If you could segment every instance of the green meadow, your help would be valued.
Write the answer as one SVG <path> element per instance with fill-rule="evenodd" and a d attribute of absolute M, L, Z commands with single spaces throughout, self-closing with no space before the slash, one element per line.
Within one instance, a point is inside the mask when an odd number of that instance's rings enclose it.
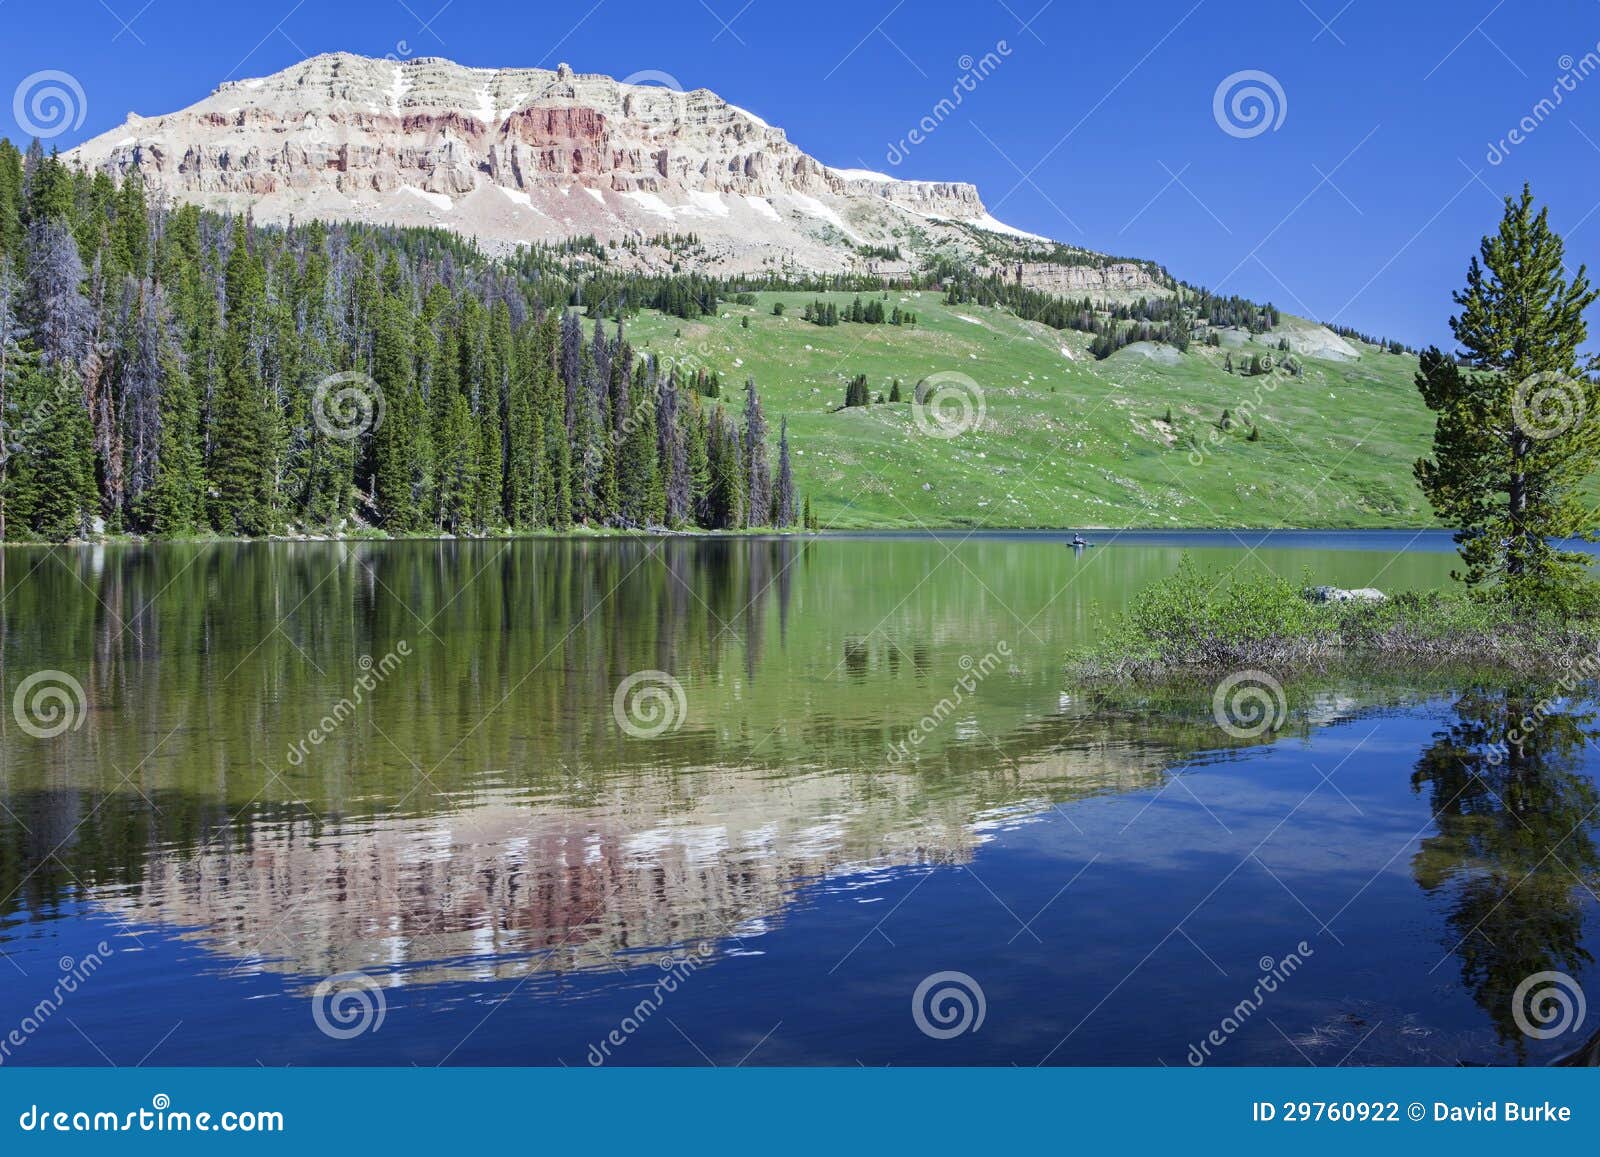
<path fill-rule="evenodd" d="M 630 339 L 666 361 L 718 372 L 725 404 L 737 409 L 745 376 L 755 377 L 775 436 L 779 417 L 788 417 L 798 493 L 809 497 L 824 527 L 1400 527 L 1433 525 L 1432 514 L 1411 476 L 1411 464 L 1428 447 L 1433 423 L 1412 382 L 1416 359 L 1362 344 L 1358 362 L 1298 358 L 1304 372 L 1247 376 L 1224 369 L 1227 355 L 1241 368 L 1255 351 L 1280 357 L 1276 342 L 1286 330 L 1311 324 L 1285 316 L 1281 329 L 1234 350 L 1194 344 L 1183 355 L 1167 347 L 1131 347 L 1097 363 L 1088 353 L 1089 335 L 1052 329 L 997 309 L 945 305 L 939 292 L 890 292 L 882 304 L 916 313 L 916 326 L 849 324 L 823 328 L 801 318 L 806 303 L 822 298 L 846 309 L 854 294 L 761 293 L 755 305 L 722 304 L 717 315 L 691 322 L 646 311 L 625 323 Z M 911 400 L 917 380 L 942 371 L 968 375 L 981 388 L 984 418 L 978 427 L 947 440 L 922 433 Z M 841 409 L 846 385 L 856 374 L 866 374 L 874 399 L 900 378 L 905 402 Z"/>

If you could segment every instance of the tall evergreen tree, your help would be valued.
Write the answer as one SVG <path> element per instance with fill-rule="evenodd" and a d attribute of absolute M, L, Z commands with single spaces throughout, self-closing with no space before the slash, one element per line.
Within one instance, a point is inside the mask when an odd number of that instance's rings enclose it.
<path fill-rule="evenodd" d="M 198 407 L 191 383 L 177 350 L 167 345 L 161 352 L 162 388 L 160 402 L 160 418 L 154 474 L 139 512 L 142 521 L 156 534 L 169 537 L 185 536 L 196 532 L 203 518 L 204 481 L 200 449 Z"/>
<path fill-rule="evenodd" d="M 712 527 L 711 512 L 710 420 L 706 406 L 698 402 L 698 395 L 689 395 L 690 404 L 684 412 L 685 453 L 694 520 L 698 525 Z"/>
<path fill-rule="evenodd" d="M 753 378 L 746 378 L 743 445 L 747 475 L 745 486 L 746 509 L 749 526 L 768 526 L 772 520 L 772 479 L 767 447 L 767 429 L 757 388 Z"/>
<path fill-rule="evenodd" d="M 623 523 L 637 527 L 660 525 L 664 519 L 664 493 L 660 469 L 660 449 L 657 426 L 658 391 L 657 368 L 652 360 L 636 364 L 629 396 L 629 407 L 620 432 L 622 439 L 619 458 L 619 492 Z"/>
<path fill-rule="evenodd" d="M 273 529 L 270 499 L 270 429 L 259 361 L 261 330 L 266 303 L 263 268 L 250 251 L 243 219 L 235 218 L 225 273 L 225 321 L 221 343 L 217 389 L 211 410 L 212 436 L 207 474 L 211 495 L 210 522 L 219 533 L 234 535 L 262 535 Z"/>
<path fill-rule="evenodd" d="M 1588 333 L 1582 313 L 1598 296 L 1581 265 L 1569 280 L 1564 271 L 1564 246 L 1526 186 L 1518 200 L 1508 198 L 1497 233 L 1484 238 L 1469 267 L 1466 288 L 1453 296 L 1462 311 L 1449 322 L 1461 349 L 1460 364 L 1433 348 L 1423 354 L 1416 382 L 1427 406 L 1437 414 L 1432 457 L 1417 461 L 1416 478 L 1441 518 L 1454 525 L 1468 584 L 1497 583 L 1514 597 L 1562 599 L 1585 573 L 1585 557 L 1551 542 L 1569 536 L 1592 538 L 1592 516 L 1578 499 L 1578 487 L 1600 464 L 1600 385 L 1592 378 L 1600 359 L 1580 352 Z"/>
<path fill-rule="evenodd" d="M 715 529 L 738 529 L 747 526 L 747 476 L 740 432 L 736 424 L 719 405 L 710 415 L 707 428 L 706 447 L 708 481 L 704 524 Z"/>
<path fill-rule="evenodd" d="M 36 138 L 24 155 L 24 200 L 23 222 L 28 226 L 49 220 L 70 221 L 75 213 L 74 194 L 71 178 L 66 168 L 55 154 L 46 155 Z"/>
<path fill-rule="evenodd" d="M 87 275 L 71 231 L 62 218 L 53 215 L 34 219 L 29 227 L 27 294 L 28 320 L 36 348 L 45 366 L 68 366 L 75 372 L 83 372 L 91 354 L 96 321 L 93 308 L 83 291 Z"/>
<path fill-rule="evenodd" d="M 787 418 L 783 417 L 780 425 L 779 464 L 772 505 L 773 511 L 772 522 L 776 528 L 785 529 L 793 524 L 795 515 L 795 499 L 789 442 L 787 436 Z"/>
<path fill-rule="evenodd" d="M 119 461 L 102 463 L 106 499 L 115 525 L 125 525 L 130 517 L 137 527 L 146 492 L 154 482 L 160 453 L 161 397 L 164 376 L 174 358 L 168 318 L 158 286 L 148 279 L 135 280 L 127 278 L 118 344 L 121 352 L 114 362 L 113 389 L 116 396 L 116 447 Z"/>
<path fill-rule="evenodd" d="M 506 445 L 506 485 L 504 499 L 508 524 L 517 529 L 532 528 L 538 524 L 540 509 L 539 468 L 543 460 L 542 415 L 538 402 L 542 375 L 548 372 L 550 356 L 540 348 L 541 332 L 537 326 L 527 326 L 522 336 L 516 370 L 509 383 L 505 437 Z"/>
<path fill-rule="evenodd" d="M 92 458 L 92 430 L 76 376 L 69 367 L 61 364 L 37 367 L 25 372 L 16 394 L 29 418 L 27 437 L 14 448 L 9 468 L 10 533 L 15 537 L 58 542 L 90 534 L 99 504 Z"/>
<path fill-rule="evenodd" d="M 419 470 L 422 453 L 422 409 L 415 379 L 413 332 L 406 296 L 401 285 L 386 286 L 374 347 L 372 376 L 383 397 L 383 420 L 372 429 L 374 503 L 386 529 L 401 533 L 423 529 L 423 509 Z"/>
<path fill-rule="evenodd" d="M 569 527 L 572 519 L 572 450 L 567 403 L 567 389 L 563 374 L 565 343 L 565 314 L 551 309 L 542 323 L 548 332 L 546 341 L 540 344 L 550 362 L 542 370 L 542 392 L 540 404 L 544 442 L 545 465 L 542 476 L 543 509 L 549 526 L 563 530 Z"/>
<path fill-rule="evenodd" d="M 16 267 L 24 258 L 23 203 L 23 156 L 9 140 L 0 138 L 0 256 L 9 258 Z"/>
<path fill-rule="evenodd" d="M 678 380 L 674 370 L 658 390 L 657 425 L 658 452 L 662 475 L 662 520 L 668 527 L 679 528 L 689 523 L 693 515 L 693 481 L 690 473 L 688 448 L 689 438 L 688 421 Z"/>
<path fill-rule="evenodd" d="M 6 539 L 7 502 L 10 460 L 16 435 L 12 416 L 14 403 L 25 372 L 32 369 L 32 358 L 21 342 L 28 336 L 22 315 L 22 283 L 16 275 L 12 259 L 8 254 L 0 251 L 0 542 Z"/>
<path fill-rule="evenodd" d="M 136 167 L 124 180 L 120 188 L 113 192 L 115 211 L 111 241 L 112 270 L 116 273 L 142 279 L 149 273 L 150 249 L 149 242 L 149 224 L 143 180 L 140 172 Z"/>
<path fill-rule="evenodd" d="M 98 377 L 101 367 L 94 341 L 95 311 L 82 289 L 86 278 L 76 241 L 57 210 L 57 198 L 46 189 L 54 181 L 58 190 L 67 188 L 58 160 L 35 158 L 39 192 L 38 214 L 29 221 L 27 251 L 28 270 L 24 320 L 38 355 L 37 368 L 13 394 L 32 429 L 22 446 L 10 482 L 16 521 L 41 539 L 60 540 L 88 533 L 98 504 L 94 476 L 94 439 L 87 412 L 86 381 Z"/>
<path fill-rule="evenodd" d="M 579 386 L 571 433 L 573 456 L 572 513 L 575 522 L 599 524 L 604 521 L 603 480 L 608 439 L 606 419 L 602 407 L 604 392 L 600 387 L 592 350 L 586 346 L 579 351 Z"/>

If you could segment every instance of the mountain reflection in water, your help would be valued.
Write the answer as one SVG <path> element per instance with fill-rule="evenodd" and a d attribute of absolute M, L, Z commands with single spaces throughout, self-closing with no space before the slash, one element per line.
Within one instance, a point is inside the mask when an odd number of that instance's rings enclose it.
<path fill-rule="evenodd" d="M 27 973 L 0 995 L 0 1015 L 33 1006 L 32 979 L 107 933 L 126 948 L 75 999 L 73 1019 L 109 1055 L 136 1060 L 158 1040 L 171 1063 L 573 1063 L 633 1002 L 663 953 L 706 953 L 672 1014 L 698 1047 L 736 1059 L 762 1040 L 756 1063 L 1174 1063 L 1248 991 L 1258 960 L 1306 940 L 1316 951 L 1269 1011 L 1210 1063 L 1364 1063 L 1545 1062 L 1582 1051 L 1583 1032 L 1541 1041 L 1521 1032 L 1512 1001 L 1526 976 L 1554 970 L 1594 986 L 1596 759 L 1590 689 L 1333 685 L 1294 702 L 1281 730 L 1240 740 L 1217 728 L 1208 695 L 1096 697 L 1064 683 L 1063 663 L 1131 593 L 1175 567 L 1178 547 L 1111 545 L 1076 558 L 1051 541 L 978 536 L 966 539 L 296 543 L 0 552 L 0 669 L 7 697 L 34 670 L 67 672 L 83 687 L 82 725 L 48 741 L 0 721 L 0 950 Z M 1267 566 L 1294 578 L 1308 565 L 1337 585 L 1434 586 L 1449 568 L 1448 556 L 1260 547 L 1253 553 L 1186 542 L 1205 564 Z M 379 978 L 392 1010 L 384 1035 L 331 1043 L 311 1025 L 306 996 L 324 977 L 357 972 Z M 906 1004 L 924 976 L 952 968 L 982 980 L 991 1019 L 984 1032 L 943 1043 L 918 1032 Z M 635 673 L 664 672 L 682 686 L 682 715 L 650 739 L 619 727 L 613 693 Z M 670 1028 L 633 1039 L 616 1063 L 702 1063 Z M 83 1041 L 56 1025 L 5 1063 L 83 1063 Z"/>

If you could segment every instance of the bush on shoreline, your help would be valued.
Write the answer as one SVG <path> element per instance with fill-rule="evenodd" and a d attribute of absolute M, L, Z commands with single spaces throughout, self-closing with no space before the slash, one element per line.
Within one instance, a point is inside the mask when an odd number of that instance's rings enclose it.
<path fill-rule="evenodd" d="M 1305 595 L 1305 587 L 1268 574 L 1234 578 L 1203 572 L 1186 556 L 1174 575 L 1141 591 L 1099 644 L 1074 658 L 1070 668 L 1077 677 L 1091 682 L 1164 682 L 1256 667 L 1287 677 L 1320 673 L 1348 665 L 1538 672 L 1570 667 L 1586 654 L 1592 664 L 1600 667 L 1600 600 L 1586 600 L 1565 610 L 1534 606 L 1490 595 L 1453 591 L 1405 592 L 1387 600 L 1314 603 Z"/>

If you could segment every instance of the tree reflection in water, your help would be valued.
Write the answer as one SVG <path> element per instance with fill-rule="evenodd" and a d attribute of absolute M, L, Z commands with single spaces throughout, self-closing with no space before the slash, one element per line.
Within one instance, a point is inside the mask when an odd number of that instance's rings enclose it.
<path fill-rule="evenodd" d="M 1586 699 L 1564 698 L 1535 685 L 1471 689 L 1454 704 L 1455 722 L 1437 734 L 1418 760 L 1412 779 L 1414 792 L 1427 791 L 1437 831 L 1423 842 L 1411 865 L 1416 881 L 1429 895 L 1447 904 L 1448 945 L 1460 964 L 1462 982 L 1489 1017 L 1500 1040 L 1524 1059 L 1530 1039 L 1518 1028 L 1513 1002 L 1517 986 L 1534 973 L 1556 970 L 1579 980 L 1594 958 L 1582 943 L 1586 906 L 1600 880 L 1600 857 L 1593 836 L 1600 807 L 1600 794 L 1582 766 L 1585 747 L 1596 735 L 1594 705 Z"/>

